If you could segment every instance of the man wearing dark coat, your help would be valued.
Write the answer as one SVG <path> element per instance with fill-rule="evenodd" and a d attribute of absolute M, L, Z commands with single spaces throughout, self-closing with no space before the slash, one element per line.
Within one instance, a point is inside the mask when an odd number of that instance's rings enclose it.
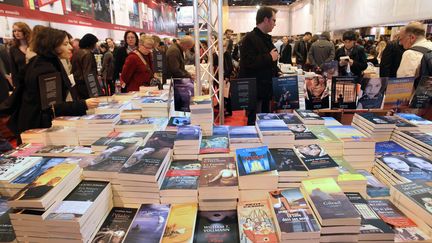
<path fill-rule="evenodd" d="M 280 57 L 279 62 L 281 63 L 288 64 L 292 64 L 291 56 L 292 50 L 291 46 L 288 41 L 288 37 L 286 36 L 285 35 L 282 39 L 283 43 L 280 48 Z"/>
<path fill-rule="evenodd" d="M 256 78 L 256 87 L 257 93 L 256 97 L 248 97 L 251 99 L 256 99 L 256 107 L 249 107 L 248 116 L 248 125 L 254 125 L 256 117 L 256 113 L 266 113 L 270 112 L 270 101 L 272 97 L 272 78 L 277 76 L 280 71 L 276 64 L 279 57 L 278 51 L 272 42 L 272 37 L 268 33 L 272 31 L 275 26 L 277 9 L 265 6 L 257 10 L 256 21 L 256 27 L 250 32 L 246 34 L 242 41 L 240 52 L 240 65 L 239 78 Z"/>
<path fill-rule="evenodd" d="M 356 45 L 357 36 L 356 36 L 355 32 L 351 31 L 346 31 L 343 35 L 344 46 L 338 49 L 335 54 L 335 60 L 339 62 L 339 75 L 341 76 L 354 75 L 352 76 L 363 77 L 363 72 L 367 67 L 367 61 L 365 52 L 364 48 Z M 350 59 L 345 59 L 340 57 L 346 57 L 347 55 Z"/>

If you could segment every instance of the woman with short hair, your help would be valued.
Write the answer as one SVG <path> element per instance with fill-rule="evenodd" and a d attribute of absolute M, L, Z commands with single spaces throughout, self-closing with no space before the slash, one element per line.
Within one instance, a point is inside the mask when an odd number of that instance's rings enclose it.
<path fill-rule="evenodd" d="M 115 58 L 115 69 L 114 73 L 113 80 L 116 80 L 120 78 L 120 74 L 122 73 L 123 68 L 126 59 L 129 54 L 138 48 L 139 39 L 138 35 L 133 31 L 129 30 L 125 32 L 124 37 L 124 43 L 125 43 L 123 47 L 118 48 L 117 52 L 114 54 Z"/>

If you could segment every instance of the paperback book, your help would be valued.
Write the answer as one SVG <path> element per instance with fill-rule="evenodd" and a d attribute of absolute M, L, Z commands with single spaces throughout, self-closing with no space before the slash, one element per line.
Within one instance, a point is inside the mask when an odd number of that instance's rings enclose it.
<path fill-rule="evenodd" d="M 299 102 L 298 83 L 297 76 L 288 76 L 290 77 L 285 77 L 273 78 L 272 83 L 273 81 L 273 91 L 274 99 L 276 102 L 276 109 L 280 110 L 287 109 L 299 109 Z"/>
<path fill-rule="evenodd" d="M 238 180 L 236 167 L 234 159 L 231 157 L 224 158 L 204 158 L 201 164 L 201 170 L 199 180 L 199 185 L 200 189 L 206 187 L 210 188 L 219 187 L 227 187 L 238 186 Z"/>
<path fill-rule="evenodd" d="M 283 172 L 292 173 L 299 172 L 303 172 L 307 174 L 307 170 L 303 163 L 301 161 L 297 156 L 293 149 L 287 148 L 279 148 L 275 149 L 270 149 L 270 152 L 275 161 L 276 165 L 276 167 L 279 173 Z"/>
<path fill-rule="evenodd" d="M 295 144 L 294 149 L 297 154 L 303 162 L 306 167 L 309 171 L 314 170 L 320 169 L 337 168 L 338 164 L 334 161 L 320 145 L 316 144 L 310 144 L 308 145 L 296 145 Z"/>
<path fill-rule="evenodd" d="M 162 185 L 160 190 L 186 190 L 190 189 L 195 190 L 197 189 L 201 166 L 200 162 L 196 160 L 192 160 L 190 161 L 172 161 L 169 169 L 166 174 Z"/>
<path fill-rule="evenodd" d="M 224 153 L 229 153 L 229 145 L 228 136 L 226 135 L 215 135 L 211 136 L 206 136 L 202 138 L 200 146 L 200 154 Z"/>
<path fill-rule="evenodd" d="M 198 208 L 197 204 L 191 203 L 193 204 L 178 204 L 172 205 L 171 209 L 161 243 L 181 242 L 188 243 L 192 243 L 194 238 L 197 213 Z"/>
<path fill-rule="evenodd" d="M 194 242 L 197 243 L 205 242 L 210 243 L 224 243 L 239 242 L 240 240 L 239 235 L 237 214 L 236 210 L 229 210 L 225 211 L 199 211 L 197 219 L 195 237 Z"/>
<path fill-rule="evenodd" d="M 357 105 L 357 109 L 381 109 L 383 105 L 386 90 L 387 86 L 388 78 L 383 77 L 381 78 L 363 78 L 361 81 L 361 87 L 358 95 L 359 97 Z"/>
<path fill-rule="evenodd" d="M 428 107 L 431 103 L 432 95 L 432 77 L 422 77 L 410 101 L 410 107 L 413 108 L 424 108 Z"/>
<path fill-rule="evenodd" d="M 412 154 L 412 153 L 400 145 L 393 141 L 386 141 L 382 142 L 377 142 L 375 145 L 375 155 L 376 157 L 380 157 L 390 155 L 401 155 Z"/>
<path fill-rule="evenodd" d="M 305 97 L 306 109 L 311 110 L 320 109 L 324 109 L 329 108 L 329 98 L 330 100 L 328 83 L 324 77 L 320 75 L 318 75 L 311 77 L 305 77 L 304 89 L 305 91 L 304 93 Z"/>
<path fill-rule="evenodd" d="M 93 239 L 91 243 L 108 242 L 106 243 L 122 242 L 125 237 L 137 211 L 137 208 L 128 208 L 114 207 L 110 212 L 103 223 Z"/>
<path fill-rule="evenodd" d="M 25 185 L 30 183 L 33 181 L 47 170 L 55 166 L 64 162 L 66 158 L 44 158 L 39 162 L 35 164 L 35 165 L 24 172 L 14 179 L 11 183 L 14 184 L 18 184 Z"/>
<path fill-rule="evenodd" d="M 392 109 L 398 112 L 407 108 L 408 108 L 409 103 L 412 92 L 414 81 L 414 77 L 406 77 L 404 78 L 389 78 L 388 81 L 386 93 L 384 101 L 384 105 L 383 109 Z"/>
<path fill-rule="evenodd" d="M 357 85 L 356 77 L 340 77 L 342 76 L 336 77 L 334 75 L 332 82 L 331 109 L 356 109 L 357 101 L 357 90 L 358 83 Z"/>
<path fill-rule="evenodd" d="M 289 130 L 290 130 L 294 133 L 295 137 L 295 140 L 310 140 L 317 139 L 317 137 L 310 131 L 308 127 L 307 127 L 303 124 L 297 124 L 293 125 L 287 125 Z"/>
<path fill-rule="evenodd" d="M 110 177 L 118 173 L 123 166 L 130 157 L 135 151 L 137 147 L 133 145 L 113 145 L 102 151 L 100 155 L 95 158 L 91 163 L 91 164 L 84 168 L 84 174 L 89 176 L 94 175 L 92 174 L 96 172 L 103 173 L 104 177 L 108 176 Z"/>
<path fill-rule="evenodd" d="M 425 158 L 413 155 L 387 155 L 389 156 L 384 156 L 379 159 L 384 164 L 392 171 L 398 175 L 411 181 L 419 182 L 432 180 L 432 161 Z"/>
<path fill-rule="evenodd" d="M 0 197 L 0 242 L 10 242 L 14 241 L 16 237 L 15 234 L 9 215 L 10 212 L 11 214 L 11 210 L 7 203 L 8 198 L 1 196 Z"/>
<path fill-rule="evenodd" d="M 255 174 L 260 173 L 268 171 L 276 170 L 276 165 L 274 160 L 267 146 L 260 146 L 262 147 L 253 148 L 237 149 L 236 151 L 237 165 L 239 173 L 239 177 L 240 176 Z"/>
<path fill-rule="evenodd" d="M 367 193 L 370 198 L 380 198 L 389 197 L 390 195 L 390 191 L 389 187 L 384 184 L 380 181 L 373 175 L 369 172 L 365 170 L 357 170 L 358 173 L 364 176 L 367 180 L 367 185 L 366 189 Z"/>
<path fill-rule="evenodd" d="M 190 108 L 189 106 L 191 102 L 191 97 L 195 96 L 194 95 L 194 83 L 192 79 L 184 78 L 180 79 L 174 79 L 174 99 L 175 111 L 190 112 Z"/>

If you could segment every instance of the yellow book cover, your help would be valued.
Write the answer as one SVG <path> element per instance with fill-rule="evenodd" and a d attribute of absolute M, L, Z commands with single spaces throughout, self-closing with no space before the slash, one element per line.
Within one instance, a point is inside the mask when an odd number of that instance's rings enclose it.
<path fill-rule="evenodd" d="M 178 204 L 172 205 L 171 209 L 166 226 L 162 241 L 162 243 L 191 243 L 193 242 L 198 206 L 194 203 L 189 204 Z"/>
<path fill-rule="evenodd" d="M 26 186 L 14 196 L 9 201 L 18 200 L 36 200 L 41 198 L 45 196 L 50 190 L 56 186 L 70 173 L 78 166 L 75 164 L 66 164 L 62 163 L 51 168 L 47 170 L 43 173 L 35 180 Z"/>

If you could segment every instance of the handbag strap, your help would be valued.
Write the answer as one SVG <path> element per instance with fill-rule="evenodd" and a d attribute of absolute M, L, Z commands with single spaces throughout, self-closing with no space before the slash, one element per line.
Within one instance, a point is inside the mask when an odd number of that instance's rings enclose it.
<path fill-rule="evenodd" d="M 147 62 L 143 57 L 139 51 L 137 50 L 132 51 L 138 56 L 143 63 L 147 69 L 147 71 L 152 72 L 152 69 L 151 71 L 150 67 Z"/>

